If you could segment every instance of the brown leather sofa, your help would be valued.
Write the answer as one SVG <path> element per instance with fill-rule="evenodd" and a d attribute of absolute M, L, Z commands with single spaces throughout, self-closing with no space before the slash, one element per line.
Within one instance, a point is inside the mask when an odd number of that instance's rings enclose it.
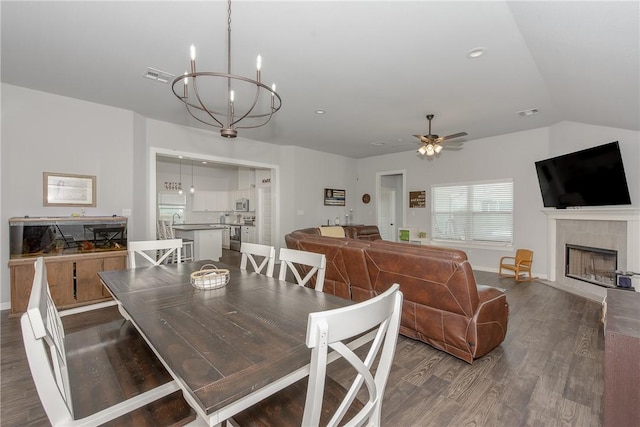
<path fill-rule="evenodd" d="M 475 359 L 488 353 L 502 342 L 506 335 L 508 319 L 508 304 L 504 292 L 497 288 L 477 284 L 465 252 L 443 247 L 413 245 L 381 240 L 376 226 L 350 226 L 345 228 L 345 235 L 354 237 L 337 238 L 321 236 L 318 228 L 298 230 L 285 236 L 286 245 L 290 248 L 325 254 L 327 261 L 324 288 L 324 292 L 358 301 L 366 300 L 385 291 L 394 283 L 399 283 L 404 296 L 402 317 L 400 331 L 403 335 L 429 344 L 470 363 Z"/>

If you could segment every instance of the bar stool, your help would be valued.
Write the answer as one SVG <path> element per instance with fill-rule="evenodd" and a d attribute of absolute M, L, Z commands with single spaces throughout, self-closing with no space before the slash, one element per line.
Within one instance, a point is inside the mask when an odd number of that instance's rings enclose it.
<path fill-rule="evenodd" d="M 182 262 L 194 261 L 194 241 L 191 239 L 187 239 L 183 238 L 182 257 Z M 175 232 L 172 225 L 166 221 L 159 221 L 160 225 L 158 227 L 160 231 L 159 236 L 160 239 L 175 239 Z"/>

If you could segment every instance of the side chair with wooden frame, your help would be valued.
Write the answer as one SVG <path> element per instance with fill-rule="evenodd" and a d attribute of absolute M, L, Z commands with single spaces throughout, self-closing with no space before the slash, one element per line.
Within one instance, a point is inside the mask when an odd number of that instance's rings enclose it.
<path fill-rule="evenodd" d="M 499 276 L 508 277 L 514 277 L 516 281 L 520 282 L 525 281 L 530 281 L 536 279 L 532 276 L 531 272 L 533 257 L 533 251 L 526 249 L 517 249 L 515 256 L 505 256 L 500 259 L 499 272 Z M 502 274 L 503 269 L 513 272 L 513 274 Z"/>

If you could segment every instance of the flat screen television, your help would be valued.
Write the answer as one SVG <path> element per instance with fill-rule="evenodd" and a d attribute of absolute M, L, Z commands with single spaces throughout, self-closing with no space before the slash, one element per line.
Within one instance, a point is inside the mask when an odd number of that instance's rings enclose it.
<path fill-rule="evenodd" d="M 618 141 L 552 158 L 535 162 L 536 169 L 544 206 L 559 208 L 593 206 L 629 205 L 631 202 Z"/>

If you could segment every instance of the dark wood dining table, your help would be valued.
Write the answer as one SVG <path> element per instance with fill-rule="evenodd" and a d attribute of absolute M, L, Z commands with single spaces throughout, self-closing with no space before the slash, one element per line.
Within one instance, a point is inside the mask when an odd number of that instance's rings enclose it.
<path fill-rule="evenodd" d="M 183 390 L 185 398 L 207 424 L 213 426 L 309 374 L 310 351 L 305 343 L 307 321 L 309 313 L 347 306 L 351 301 L 220 263 L 214 263 L 218 268 L 230 270 L 230 282 L 220 289 L 204 290 L 194 288 L 190 281 L 191 274 L 212 261 L 196 262 L 100 272 L 99 277 L 118 303 L 122 313 L 133 323 Z"/>

